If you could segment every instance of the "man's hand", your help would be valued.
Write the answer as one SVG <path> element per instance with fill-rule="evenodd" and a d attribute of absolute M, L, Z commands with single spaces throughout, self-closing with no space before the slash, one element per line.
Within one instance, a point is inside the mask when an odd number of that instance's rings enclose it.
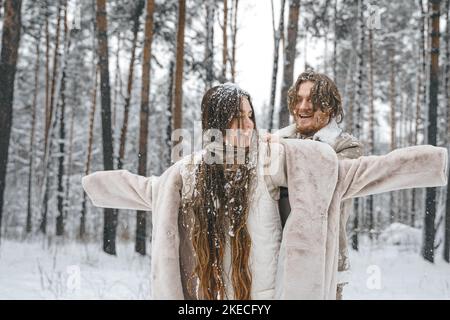
<path fill-rule="evenodd" d="M 269 133 L 265 133 L 262 138 L 263 143 L 264 142 L 273 143 L 278 143 L 280 142 L 280 138 L 277 136 Z"/>

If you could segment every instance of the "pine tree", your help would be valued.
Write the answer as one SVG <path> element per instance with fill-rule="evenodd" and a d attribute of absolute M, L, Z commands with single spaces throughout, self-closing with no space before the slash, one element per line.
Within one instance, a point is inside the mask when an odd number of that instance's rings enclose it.
<path fill-rule="evenodd" d="M 390 78 L 389 93 L 390 115 L 390 127 L 391 131 L 390 138 L 390 151 L 395 150 L 397 145 L 396 140 L 397 139 L 396 134 L 397 123 L 396 114 L 396 78 L 395 61 L 394 63 L 395 55 L 395 47 L 394 45 L 389 49 L 390 55 Z M 389 213 L 389 223 L 391 224 L 395 221 L 396 211 L 395 212 L 396 204 L 396 192 L 390 192 Z"/>
<path fill-rule="evenodd" d="M 368 33 L 369 55 L 369 75 L 368 79 L 369 89 L 369 134 L 368 132 L 369 140 L 369 150 L 370 154 L 374 154 L 375 150 L 375 122 L 374 99 L 374 64 L 373 33 L 373 29 L 369 27 Z M 374 222 L 373 201 L 373 197 L 371 194 L 368 198 L 368 204 L 367 213 L 369 220 L 369 236 L 372 240 L 374 229 Z"/>
<path fill-rule="evenodd" d="M 214 72 L 214 23 L 215 9 L 215 5 L 213 1 L 206 1 L 205 4 L 206 13 L 205 30 L 206 39 L 205 40 L 205 56 L 204 60 L 206 73 L 205 76 L 205 91 L 212 87 L 213 82 L 215 77 Z"/>
<path fill-rule="evenodd" d="M 231 81 L 235 83 L 236 73 L 236 45 L 238 28 L 237 23 L 238 10 L 239 0 L 233 0 L 232 7 L 232 14 L 231 12 L 232 22 L 231 26 L 232 49 L 230 65 L 231 67 Z"/>
<path fill-rule="evenodd" d="M 57 204 L 58 214 L 56 218 L 56 235 L 61 237 L 64 233 L 64 188 L 63 184 L 64 178 L 65 146 L 65 142 L 66 134 L 65 130 L 66 96 L 65 92 L 66 88 L 67 64 L 65 64 L 62 70 L 62 76 L 60 90 L 60 95 L 59 122 L 59 145 L 58 168 Z M 70 49 L 70 35 L 68 34 L 67 17 L 67 3 L 65 0 L 64 7 L 64 37 L 65 41 L 64 48 L 66 52 Z"/>
<path fill-rule="evenodd" d="M 450 0 L 446 0 L 446 34 L 445 32 L 446 39 L 446 48 L 445 52 L 446 54 L 445 77 L 445 84 L 444 88 L 446 97 L 447 121 L 447 142 L 450 146 L 450 78 L 450 14 Z M 444 252 L 443 254 L 444 260 L 450 263 L 450 187 L 447 187 L 446 209 L 445 216 L 444 244 Z M 449 181 L 450 179 L 450 169 L 449 171 Z"/>
<path fill-rule="evenodd" d="M 431 53 L 430 58 L 431 66 L 430 71 L 429 88 L 428 86 L 429 94 L 428 125 L 427 137 L 429 145 L 436 145 L 437 135 L 437 112 L 438 100 L 439 78 L 439 36 L 440 0 L 430 0 L 430 5 L 432 9 L 431 20 Z M 436 229 L 435 228 L 436 204 L 436 188 L 426 188 L 426 206 L 424 226 L 424 241 L 422 249 L 422 254 L 425 259 L 431 262 L 434 262 L 435 238 Z"/>
<path fill-rule="evenodd" d="M 357 138 L 361 138 L 362 120 L 362 90 L 363 84 L 364 48 L 365 40 L 364 17 L 363 13 L 364 1 L 360 0 L 358 2 L 358 14 L 359 38 L 358 59 L 357 84 L 356 98 L 355 98 L 357 105 L 356 109 L 355 134 Z M 355 251 L 359 249 L 359 240 L 358 238 L 360 229 L 359 214 L 360 204 L 360 199 L 356 198 L 354 201 L 354 214 L 352 238 L 352 247 Z"/>
<path fill-rule="evenodd" d="M 31 233 L 32 229 L 32 218 L 33 214 L 32 195 L 33 191 L 32 184 L 33 186 L 32 179 L 34 171 L 34 146 L 35 142 L 36 120 L 36 113 L 37 99 L 39 87 L 40 54 L 41 52 L 40 48 L 40 44 L 42 29 L 41 25 L 36 40 L 36 60 L 34 72 L 34 87 L 32 105 L 31 110 L 32 108 L 32 124 L 30 138 L 30 145 L 29 150 L 30 154 L 29 159 L 29 168 L 27 198 L 27 206 L 26 229 L 26 233 Z"/>
<path fill-rule="evenodd" d="M 223 24 L 222 31 L 223 41 L 222 62 L 222 77 L 221 82 L 226 82 L 227 77 L 227 73 L 228 51 L 228 33 L 227 35 L 228 27 L 228 2 L 227 0 L 223 0 Z"/>
<path fill-rule="evenodd" d="M 279 19 L 279 24 L 277 29 L 275 26 L 275 15 L 273 3 L 273 0 L 271 0 L 272 8 L 272 22 L 274 41 L 273 63 L 272 66 L 271 91 L 269 106 L 270 107 L 269 130 L 270 132 L 274 126 L 274 118 L 275 102 L 277 83 L 278 70 L 279 60 L 279 48 L 282 36 L 284 38 L 284 18 L 285 4 L 285 0 L 281 0 L 280 14 Z"/>
<path fill-rule="evenodd" d="M 129 111 L 132 91 L 134 76 L 134 69 L 137 40 L 139 28 L 139 20 L 144 8 L 145 4 L 145 0 L 140 0 L 136 5 L 134 13 L 132 17 L 133 25 L 132 31 L 133 35 L 130 62 L 128 74 L 127 89 L 124 108 L 123 117 L 123 123 L 121 129 L 119 148 L 119 154 L 117 159 L 117 163 L 118 169 L 122 169 L 125 155 L 126 144 L 126 140 L 128 124 Z"/>
<path fill-rule="evenodd" d="M 44 175 L 42 187 L 43 201 L 42 199 L 40 230 L 43 234 L 47 234 L 48 204 L 50 197 L 51 168 L 52 156 L 52 148 L 53 138 L 55 134 L 54 130 L 57 124 L 57 119 L 55 113 L 55 104 L 58 103 L 59 90 L 57 88 L 60 84 L 60 71 L 63 69 L 59 65 L 61 61 L 60 48 L 60 28 L 62 16 L 62 6 L 60 2 L 58 2 L 57 10 L 56 35 L 55 45 L 53 55 L 52 74 L 51 79 L 47 78 L 50 91 L 46 93 L 46 103 L 48 103 L 46 106 L 44 141 L 44 156 L 43 165 Z M 49 65 L 49 42 L 48 19 L 46 23 L 47 37 L 47 69 Z M 49 77 L 49 71 L 47 75 Z"/>
<path fill-rule="evenodd" d="M 0 236 L 1 236 L 4 199 L 4 193 L 6 182 L 6 172 L 8 160 L 8 155 L 11 131 L 13 112 L 14 88 L 15 77 L 17 65 L 19 44 L 20 40 L 21 20 L 21 12 L 22 0 L 6 0 L 4 7 L 6 12 L 3 24 L 2 43 L 0 61 Z"/>
<path fill-rule="evenodd" d="M 84 169 L 84 175 L 89 175 L 90 171 L 92 157 L 92 153 L 94 133 L 95 114 L 97 101 L 98 75 L 99 77 L 99 65 L 96 63 L 94 63 L 93 85 L 91 99 L 91 109 L 89 115 L 88 138 L 86 158 Z M 82 206 L 80 217 L 80 222 L 79 235 L 80 239 L 84 239 L 86 232 L 86 201 L 87 201 L 85 192 L 83 192 Z"/>
<path fill-rule="evenodd" d="M 289 112 L 287 104 L 287 94 L 289 89 L 293 84 L 295 60 L 297 56 L 296 51 L 298 32 L 298 28 L 300 5 L 300 0 L 289 0 L 289 15 L 287 29 L 287 40 L 285 44 L 284 57 L 283 78 L 280 99 L 279 128 L 283 127 L 289 124 Z"/>
<path fill-rule="evenodd" d="M 100 77 L 102 118 L 103 161 L 104 170 L 113 170 L 113 147 L 111 121 L 111 109 L 109 71 L 109 67 L 107 27 L 107 23 L 106 0 L 96 0 L 96 23 L 97 29 L 98 53 L 100 73 Z M 117 213 L 115 209 L 106 208 L 104 211 L 104 220 L 103 249 L 106 253 L 116 255 L 116 245 Z"/>
<path fill-rule="evenodd" d="M 178 9 L 177 42 L 176 56 L 175 79 L 175 87 L 173 115 L 173 130 L 182 128 L 182 105 L 183 93 L 182 89 L 183 83 L 183 76 L 184 54 L 184 44 L 185 42 L 184 37 L 185 29 L 186 7 L 186 0 L 178 0 Z"/>
<path fill-rule="evenodd" d="M 147 152 L 148 130 L 149 106 L 150 73 L 151 61 L 151 52 L 153 37 L 153 24 L 154 0 L 147 0 L 146 15 L 144 48 L 142 74 L 141 101 L 139 140 L 139 158 L 138 173 L 143 176 L 147 176 Z M 145 243 L 146 235 L 146 211 L 137 211 L 136 234 L 136 241 L 135 250 L 142 255 L 146 255 L 146 247 Z"/>

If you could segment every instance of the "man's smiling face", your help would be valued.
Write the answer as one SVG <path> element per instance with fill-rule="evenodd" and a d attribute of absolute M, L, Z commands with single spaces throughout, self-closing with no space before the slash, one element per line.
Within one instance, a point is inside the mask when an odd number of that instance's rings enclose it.
<path fill-rule="evenodd" d="M 296 102 L 294 110 L 294 117 L 296 124 L 298 132 L 303 135 L 310 136 L 314 135 L 318 131 L 329 123 L 330 117 L 329 111 L 324 112 L 319 108 L 315 109 L 312 103 L 311 98 L 311 90 L 314 86 L 314 82 L 310 81 L 306 81 L 301 84 L 297 92 Z"/>

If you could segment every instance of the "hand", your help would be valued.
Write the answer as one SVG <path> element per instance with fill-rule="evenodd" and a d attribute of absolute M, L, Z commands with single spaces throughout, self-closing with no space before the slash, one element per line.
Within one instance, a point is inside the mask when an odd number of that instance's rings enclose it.
<path fill-rule="evenodd" d="M 280 139 L 279 136 L 268 133 L 265 133 L 262 138 L 263 143 L 264 142 L 273 143 L 279 143 Z"/>

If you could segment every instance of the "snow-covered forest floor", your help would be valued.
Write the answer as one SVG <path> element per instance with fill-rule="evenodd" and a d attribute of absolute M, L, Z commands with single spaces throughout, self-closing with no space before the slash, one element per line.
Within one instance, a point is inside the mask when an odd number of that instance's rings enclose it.
<path fill-rule="evenodd" d="M 117 257 L 109 256 L 102 251 L 101 244 L 94 243 L 86 244 L 72 242 L 64 244 L 54 243 L 50 245 L 38 242 L 3 240 L 0 246 L 0 299 L 150 299 L 150 256 L 143 257 L 135 253 L 133 243 L 119 243 L 117 247 Z M 350 250 L 350 259 L 353 271 L 349 274 L 349 283 L 345 288 L 344 299 L 450 299 L 450 267 L 438 254 L 434 264 L 426 262 L 420 255 L 420 245 L 416 240 L 420 238 L 419 230 L 395 224 L 372 242 L 365 238 L 360 239 L 360 248 L 358 252 Z"/>
<path fill-rule="evenodd" d="M 150 299 L 150 256 L 143 257 L 134 252 L 134 243 L 117 243 L 117 257 L 104 253 L 100 244 L 95 243 L 85 244 L 79 243 L 59 244 L 44 248 L 43 243 L 27 243 L 4 240 L 0 246 L 0 299 Z"/>
<path fill-rule="evenodd" d="M 365 246 L 361 248 L 359 252 L 350 250 L 350 259 L 352 267 L 349 284 L 344 288 L 344 299 L 426 299 L 450 299 L 450 264 L 446 263 L 440 256 L 437 256 L 434 264 L 425 261 L 418 251 L 391 245 L 382 247 L 370 248 L 370 246 Z M 374 278 L 379 274 L 379 281 Z"/>

